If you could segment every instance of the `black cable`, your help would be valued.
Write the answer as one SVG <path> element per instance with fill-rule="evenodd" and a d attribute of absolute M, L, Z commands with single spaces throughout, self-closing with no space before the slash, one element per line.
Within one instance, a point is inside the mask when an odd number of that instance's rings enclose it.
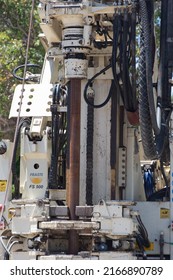
<path fill-rule="evenodd" d="M 122 24 L 123 28 L 122 41 L 122 58 L 120 55 L 120 62 L 122 66 L 121 68 L 122 74 L 123 91 L 124 101 L 125 108 L 127 109 L 128 107 L 131 108 L 130 99 L 129 91 L 130 89 L 128 83 L 128 72 L 127 74 L 128 68 L 126 56 L 127 44 L 128 25 L 127 17 L 127 13 L 126 13 L 123 18 Z"/>
<path fill-rule="evenodd" d="M 123 92 L 125 107 L 127 110 L 132 112 L 136 111 L 136 107 L 133 103 L 132 93 L 132 89 L 129 76 L 129 66 L 127 54 L 127 47 L 128 37 L 129 27 L 128 16 L 127 11 L 124 15 L 123 20 L 123 27 L 122 46 L 122 59 L 121 57 L 122 63 L 122 74 L 123 88 Z"/>
<path fill-rule="evenodd" d="M 150 196 L 147 200 L 148 201 L 163 201 L 163 198 L 167 198 L 169 201 L 170 197 L 170 187 L 166 188 L 163 188 L 158 191 L 157 191 Z"/>
<path fill-rule="evenodd" d="M 132 50 L 131 42 L 133 38 L 133 42 L 136 38 L 135 34 L 135 30 L 136 26 L 133 22 L 133 33 L 131 32 L 132 30 L 132 19 L 131 21 L 132 16 L 126 11 L 123 17 L 123 26 L 122 47 L 122 56 L 121 60 L 122 66 L 123 88 L 123 92 L 124 98 L 126 102 L 126 110 L 131 112 L 135 112 L 137 109 L 136 87 L 135 79 L 136 75 L 135 60 L 135 53 L 136 49 L 134 44 L 133 51 L 133 72 L 131 72 L 132 62 L 132 55 L 131 48 Z M 133 86 L 132 83 L 132 79 L 133 77 Z M 131 74 L 132 77 L 130 77 Z"/>
<path fill-rule="evenodd" d="M 139 239 L 141 243 L 144 247 L 148 247 L 150 246 L 150 242 L 148 238 L 148 233 L 141 219 L 140 215 L 136 216 L 136 217 L 139 224 L 138 228 L 139 234 L 137 234 Z"/>
<path fill-rule="evenodd" d="M 17 79 L 21 81 L 23 81 L 23 77 L 21 77 L 16 74 L 18 70 L 25 67 L 24 63 L 23 65 L 21 65 L 17 67 L 13 70 L 12 75 Z M 30 63 L 26 65 L 27 67 L 28 69 L 28 67 L 33 68 L 40 68 L 40 69 L 42 68 L 38 65 L 36 64 L 32 64 Z M 25 81 L 27 81 L 31 79 L 25 78 Z"/>
<path fill-rule="evenodd" d="M 17 129 L 17 134 L 16 141 L 14 143 L 14 149 L 12 161 L 12 166 L 11 168 L 13 177 L 14 187 L 15 187 L 14 196 L 15 198 L 19 198 L 20 195 L 19 190 L 19 179 L 17 173 L 16 167 L 16 163 L 17 151 L 20 139 L 20 132 L 22 127 L 29 127 L 31 122 L 32 121 L 28 118 L 22 118 L 19 123 L 19 125 Z"/>
<path fill-rule="evenodd" d="M 146 229 L 141 219 L 141 217 L 139 214 L 137 217 L 138 223 L 139 223 L 141 228 L 143 232 L 145 237 L 148 238 L 148 234 Z"/>
<path fill-rule="evenodd" d="M 118 42 L 119 36 L 121 36 L 121 29 L 122 27 L 121 20 L 120 16 L 116 13 L 114 16 L 113 25 L 113 39 L 112 56 L 112 70 L 115 86 L 117 91 L 121 96 L 123 102 L 124 104 L 124 98 L 123 93 L 121 87 L 119 83 L 119 78 L 118 78 L 116 66 L 117 66 L 117 60 Z M 121 50 L 120 51 L 121 53 Z"/>
<path fill-rule="evenodd" d="M 97 21 L 97 25 L 96 32 L 99 36 L 104 36 L 104 41 L 97 41 L 95 40 L 93 41 L 94 47 L 99 49 L 106 48 L 109 46 L 113 45 L 112 44 L 112 39 L 108 32 L 107 28 L 103 28 L 99 25 L 99 21 Z M 111 41 L 108 41 L 108 37 L 111 40 Z"/>
<path fill-rule="evenodd" d="M 55 85 L 53 89 L 52 103 L 51 107 L 52 119 L 52 146 L 51 161 L 49 173 L 48 184 L 48 188 L 51 189 L 57 189 L 58 186 L 57 181 L 57 173 L 58 155 L 58 149 L 59 131 L 59 114 L 57 110 L 57 107 L 59 103 L 60 99 L 60 85 Z"/>
<path fill-rule="evenodd" d="M 87 84 L 85 85 L 84 92 L 84 99 L 88 105 L 92 106 L 94 108 L 101 108 L 106 105 L 109 101 L 111 97 L 112 93 L 112 91 L 110 90 L 108 95 L 104 102 L 100 103 L 102 104 L 95 105 L 97 104 L 92 104 L 92 102 L 90 102 L 87 96 L 87 92 L 88 88 L 96 78 L 100 75 L 104 73 L 113 66 L 111 65 L 113 64 L 110 64 L 108 65 L 99 72 L 95 74 L 92 78 L 88 80 Z M 112 89 L 112 84 L 111 87 Z"/>
<path fill-rule="evenodd" d="M 137 109 L 136 86 L 136 68 L 134 68 L 135 56 L 135 43 L 133 46 L 131 45 L 132 39 L 135 41 L 136 37 L 135 38 L 136 32 L 136 26 L 133 22 L 133 33 L 132 30 L 132 15 L 126 10 L 123 15 L 115 13 L 113 23 L 113 38 L 112 61 L 112 68 L 114 80 L 116 87 L 117 92 L 120 93 L 123 102 L 126 110 L 134 113 Z M 133 72 L 131 71 L 132 65 L 132 53 L 133 55 Z M 117 74 L 117 71 L 118 67 L 121 73 Z M 132 86 L 132 78 L 133 80 L 133 89 Z M 135 12 L 133 17 L 136 15 Z M 133 54 L 132 51 L 132 46 L 133 48 Z M 118 53 L 118 58 L 117 56 Z"/>

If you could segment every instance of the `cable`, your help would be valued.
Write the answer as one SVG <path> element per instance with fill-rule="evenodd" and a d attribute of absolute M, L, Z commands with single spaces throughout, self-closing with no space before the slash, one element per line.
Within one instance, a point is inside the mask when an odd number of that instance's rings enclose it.
<path fill-rule="evenodd" d="M 0 236 L 0 241 L 4 249 L 8 254 L 9 256 L 10 254 L 10 252 L 5 244 L 4 244 L 2 236 Z"/>
<path fill-rule="evenodd" d="M 121 20 L 120 16 L 116 13 L 114 14 L 113 27 L 113 40 L 112 57 L 112 70 L 115 86 L 117 91 L 120 95 L 124 104 L 125 104 L 124 99 L 123 92 L 119 82 L 119 78 L 117 74 L 117 57 L 118 43 L 119 35 L 121 39 L 122 33 L 122 29 L 121 31 L 122 26 L 121 24 Z M 119 52 L 120 54 L 122 53 L 122 49 L 121 48 Z M 121 68 L 121 65 L 120 66 Z"/>
<path fill-rule="evenodd" d="M 128 39 L 129 27 L 128 16 L 127 11 L 124 15 L 122 23 L 123 23 L 123 27 L 122 44 L 122 57 L 119 58 L 121 58 L 122 70 L 121 69 L 122 73 L 123 91 L 124 99 L 126 110 L 132 112 L 136 111 L 136 104 L 133 104 L 132 91 L 132 87 L 130 82 L 129 73 L 129 64 L 127 54 Z"/>
<path fill-rule="evenodd" d="M 97 26 L 96 33 L 100 35 L 98 36 L 104 36 L 104 41 L 97 41 L 95 40 L 93 41 L 94 47 L 99 49 L 106 48 L 109 46 L 112 46 L 112 39 L 108 32 L 107 28 L 103 28 L 99 25 L 99 21 L 97 21 Z M 108 42 L 108 37 L 111 40 L 109 41 Z"/>
<path fill-rule="evenodd" d="M 136 49 L 134 44 L 136 37 L 136 9 L 134 6 L 133 11 L 133 15 L 129 14 L 128 10 L 124 10 L 124 14 L 115 13 L 113 23 L 113 37 L 112 60 L 112 68 L 114 80 L 117 92 L 120 93 L 125 109 L 130 112 L 136 112 L 138 107 L 137 99 L 136 94 L 136 68 L 135 64 L 136 64 L 135 58 L 136 52 L 135 54 Z M 119 74 L 117 74 L 117 69 L 121 70 Z M 118 53 L 118 58 L 117 56 Z"/>
<path fill-rule="evenodd" d="M 8 248 L 9 252 L 10 252 L 12 247 L 16 244 L 19 244 L 21 242 L 17 240 L 14 241 L 10 244 Z"/>
<path fill-rule="evenodd" d="M 31 121 L 31 120 L 27 118 L 24 118 L 20 120 L 19 124 L 17 129 L 16 140 L 14 144 L 13 151 L 12 166 L 11 168 L 13 176 L 14 184 L 15 188 L 15 192 L 14 196 L 15 198 L 19 198 L 19 182 L 16 169 L 16 162 L 17 150 L 19 143 L 20 138 L 20 134 L 21 128 L 25 126 L 26 127 L 30 125 Z"/>
<path fill-rule="evenodd" d="M 59 105 L 60 97 L 60 85 L 58 84 L 59 85 L 55 85 L 53 89 L 53 95 L 51 108 L 52 118 L 52 148 L 51 161 L 49 175 L 48 184 L 48 188 L 51 189 L 57 189 L 57 172 L 58 154 L 58 149 L 59 131 L 59 113 L 57 110 L 57 106 Z"/>
<path fill-rule="evenodd" d="M 23 81 L 24 77 L 21 77 L 16 74 L 16 72 L 20 69 L 25 67 L 25 64 L 21 65 L 15 68 L 12 73 L 15 78 L 21 81 Z M 32 64 L 30 63 L 26 65 L 27 69 L 28 67 L 37 68 L 42 68 L 38 65 L 36 64 Z M 25 81 L 31 80 L 29 79 L 31 78 L 26 78 L 25 76 Z"/>
<path fill-rule="evenodd" d="M 10 243 L 13 238 L 16 238 L 16 236 L 12 235 L 9 239 L 6 245 L 5 244 L 3 241 L 3 236 L 0 236 L 0 240 L 2 245 L 5 250 L 4 256 L 4 260 L 9 260 L 9 257 L 11 253 L 10 254 L 12 247 L 16 244 L 22 243 L 18 240 L 15 240 L 11 243 Z"/>
<path fill-rule="evenodd" d="M 92 106 L 94 108 L 100 108 L 106 105 L 109 101 L 111 97 L 112 93 L 112 91 L 110 90 L 108 95 L 105 101 L 100 104 L 96 105 L 89 101 L 89 99 L 87 97 L 87 90 L 90 85 L 94 80 L 95 79 L 100 75 L 104 73 L 113 66 L 111 65 L 113 64 L 110 64 L 108 65 L 99 72 L 95 74 L 92 78 L 88 80 L 87 84 L 85 85 L 84 92 L 84 99 L 88 105 Z M 113 84 L 112 86 L 111 84 L 111 90 L 112 88 Z"/>
<path fill-rule="evenodd" d="M 163 198 L 167 197 L 168 201 L 170 197 L 170 187 L 167 188 L 163 188 L 154 193 L 149 197 L 148 197 L 147 201 L 163 201 Z"/>
<path fill-rule="evenodd" d="M 138 222 L 139 226 L 138 224 L 138 229 L 139 233 L 137 233 L 136 238 L 138 244 L 140 249 L 141 249 L 142 252 L 144 252 L 144 247 L 148 247 L 147 248 L 150 246 L 150 242 L 148 238 L 148 233 L 141 219 L 140 215 L 136 216 L 136 218 Z"/>

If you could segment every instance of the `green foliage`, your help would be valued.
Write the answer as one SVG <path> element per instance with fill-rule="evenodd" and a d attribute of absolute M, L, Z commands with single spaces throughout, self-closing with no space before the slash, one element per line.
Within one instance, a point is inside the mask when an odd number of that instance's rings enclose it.
<path fill-rule="evenodd" d="M 14 78 L 12 74 L 14 68 L 20 65 L 25 63 L 26 49 L 29 27 L 30 16 L 32 1 L 26 0 L 0 0 L 1 13 L 0 20 L 0 101 L 0 117 L 7 118 L 8 116 L 11 103 L 11 98 L 13 94 L 16 84 L 20 82 Z M 28 62 L 31 63 L 36 63 L 42 65 L 44 53 L 43 47 L 39 41 L 38 36 L 40 31 L 39 24 L 39 18 L 37 13 L 37 9 L 38 1 L 35 1 L 35 6 L 33 19 Z"/>

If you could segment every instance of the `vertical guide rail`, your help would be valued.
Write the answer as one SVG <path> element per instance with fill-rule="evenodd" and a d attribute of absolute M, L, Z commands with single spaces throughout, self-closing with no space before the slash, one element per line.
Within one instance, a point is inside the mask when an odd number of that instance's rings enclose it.
<path fill-rule="evenodd" d="M 173 54 L 173 40 L 172 42 L 173 32 L 172 26 L 173 24 L 173 2 L 172 0 L 164 1 L 162 0 L 162 9 L 164 9 L 163 20 L 164 25 L 162 31 L 162 35 L 164 36 L 161 43 L 165 45 L 164 46 L 162 50 L 163 54 L 163 63 L 164 79 L 163 83 L 164 89 L 163 88 L 164 95 L 166 98 L 165 102 L 171 101 L 171 110 L 173 107 Z M 170 225 L 171 223 L 170 232 L 170 258 L 172 261 L 173 257 L 173 245 L 172 247 L 173 239 L 173 112 L 171 113 L 170 124 L 170 136 L 169 140 L 170 150 Z M 171 83 L 169 84 L 168 82 L 169 78 Z M 165 34 L 164 32 L 166 32 L 166 37 Z M 170 96 L 169 92 L 171 92 Z"/>
<path fill-rule="evenodd" d="M 68 139 L 68 149 L 69 155 L 68 153 L 67 174 L 67 204 L 69 208 L 70 216 L 71 221 L 77 219 L 75 212 L 76 206 L 79 205 L 79 195 L 80 173 L 80 122 L 81 100 L 81 80 L 76 78 L 75 79 L 71 79 L 70 84 L 70 90 L 68 107 L 69 121 L 68 128 L 69 132 Z M 69 254 L 78 254 L 78 233 L 74 230 L 70 230 L 69 235 Z"/>
<path fill-rule="evenodd" d="M 172 135 L 170 135 L 170 168 L 171 166 L 170 173 L 170 177 L 171 175 L 170 182 L 170 221 L 171 225 L 170 230 L 170 259 L 173 259 L 173 246 L 171 245 L 173 242 L 173 221 L 172 223 L 173 219 L 173 134 L 172 134 L 173 132 L 173 127 L 172 127 L 171 128 L 171 133 Z M 172 113 L 171 122 L 172 122 L 173 122 L 173 114 Z M 173 125 L 173 123 L 171 125 L 171 126 Z"/>
<path fill-rule="evenodd" d="M 169 138 L 170 154 L 170 226 L 170 258 L 172 261 L 173 257 L 173 245 L 172 247 L 173 239 L 173 112 L 171 113 L 170 124 Z M 171 93 L 171 101 L 173 105 L 173 88 L 172 86 Z"/>

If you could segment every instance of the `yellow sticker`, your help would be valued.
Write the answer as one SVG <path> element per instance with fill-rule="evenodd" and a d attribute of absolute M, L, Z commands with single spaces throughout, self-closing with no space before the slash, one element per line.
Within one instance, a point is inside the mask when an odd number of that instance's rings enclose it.
<path fill-rule="evenodd" d="M 148 251 L 154 251 L 154 243 L 152 242 L 150 242 L 150 246 L 149 247 L 145 247 L 145 250 Z"/>
<path fill-rule="evenodd" d="M 31 182 L 34 184 L 40 184 L 42 181 L 42 177 L 31 177 L 33 178 L 30 177 Z"/>
<path fill-rule="evenodd" d="M 150 242 L 150 246 L 148 247 L 144 247 L 145 251 L 154 251 L 154 242 Z M 137 246 L 137 242 L 135 247 L 137 248 L 135 249 L 139 249 L 138 244 Z"/>
<path fill-rule="evenodd" d="M 0 192 L 5 192 L 6 191 L 7 181 L 5 180 L 0 180 Z"/>
<path fill-rule="evenodd" d="M 160 217 L 161 219 L 168 218 L 169 218 L 170 214 L 170 210 L 166 208 L 161 208 L 160 211 Z"/>

